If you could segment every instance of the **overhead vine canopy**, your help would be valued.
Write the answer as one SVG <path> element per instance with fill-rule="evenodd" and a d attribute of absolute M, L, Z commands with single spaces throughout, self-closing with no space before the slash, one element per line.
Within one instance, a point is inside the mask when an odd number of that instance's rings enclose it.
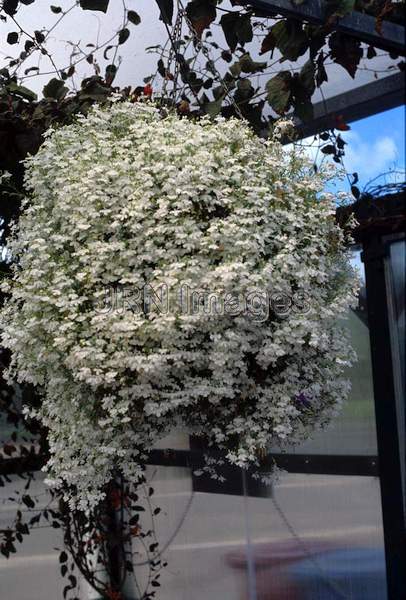
<path fill-rule="evenodd" d="M 376 32 L 381 32 L 383 21 L 401 22 L 404 3 L 381 0 L 329 0 L 325 2 L 325 24 L 317 25 L 276 14 L 271 18 L 245 0 L 158 0 L 134 5 L 131 0 L 115 3 L 108 0 L 61 1 L 60 5 L 29 0 L 4 0 L 0 5 L 0 28 L 4 41 L 4 57 L 0 66 L 0 169 L 11 171 L 18 189 L 22 182 L 21 160 L 37 151 L 42 141 L 42 133 L 54 122 L 67 123 L 76 112 L 86 113 L 92 103 L 105 101 L 113 90 L 120 87 L 125 96 L 135 99 L 143 93 L 176 105 L 180 113 L 194 116 L 202 114 L 245 117 L 257 133 L 265 134 L 280 115 L 288 114 L 303 120 L 311 119 L 316 92 L 337 76 L 337 69 L 352 78 L 369 69 L 377 76 L 383 71 L 394 72 L 404 68 L 404 61 L 395 55 L 367 45 L 357 38 L 341 32 L 337 26 L 341 17 L 354 10 L 370 14 L 376 21 Z M 136 59 L 124 48 L 139 38 L 143 22 L 148 29 L 150 39 L 156 35 L 153 46 L 146 49 L 145 60 Z M 75 39 L 74 14 L 98 19 L 81 42 Z M 18 210 L 18 191 L 7 188 L 2 207 L 2 215 L 6 221 Z M 338 161 L 342 149 L 328 141 L 324 146 Z M 338 114 L 336 124 L 337 130 L 347 130 L 347 125 Z M 55 40 L 63 40 L 64 52 L 55 51 Z M 102 36 L 98 30 L 107 21 L 109 35 Z M 294 0 L 293 5 L 305 5 L 311 0 Z M 144 63 L 151 65 L 151 72 L 145 73 Z M 122 69 L 127 69 L 125 79 L 119 78 Z M 123 90 L 122 80 L 131 85 Z M 65 22 L 69 24 L 68 30 L 61 30 Z M 130 78 L 127 66 L 131 59 Z"/>
<path fill-rule="evenodd" d="M 273 17 L 256 6 L 265 3 L 245 0 L 155 0 L 160 13 L 141 7 L 140 14 L 133 10 L 132 3 L 113 6 L 108 0 L 81 0 L 68 6 L 48 6 L 55 18 L 51 25 L 31 31 L 19 21 L 26 5 L 34 4 L 34 0 L 5 0 L 0 10 L 1 17 L 9 26 L 6 38 L 11 51 L 17 49 L 14 55 L 6 58 L 2 74 L 7 91 L 28 99 L 35 99 L 34 95 L 25 84 L 34 76 L 49 73 L 54 75 L 42 91 L 45 98 L 62 99 L 67 93 L 80 64 L 85 62 L 91 65 L 95 73 L 109 84 L 114 81 L 120 61 L 121 47 L 133 36 L 145 13 L 149 26 L 151 16 L 159 17 L 166 29 L 166 39 L 157 39 L 154 47 L 148 49 L 158 51 L 157 72 L 164 80 L 153 89 L 176 88 L 173 97 L 183 111 L 196 110 L 213 115 L 223 112 L 236 112 L 235 104 L 256 129 L 261 128 L 271 119 L 290 111 L 304 120 L 312 118 L 312 97 L 316 89 L 328 81 L 330 66 L 339 65 L 354 79 L 360 69 L 368 69 L 362 59 L 371 61 L 383 53 L 371 46 L 367 47 L 360 39 L 341 32 L 337 26 L 341 18 L 354 10 L 372 15 L 376 19 L 375 32 L 382 33 L 383 20 L 402 21 L 403 3 L 380 0 L 325 0 L 323 8 L 325 24 L 317 25 L 296 18 L 279 16 L 276 4 Z M 96 26 L 92 40 L 83 47 L 73 39 L 68 41 L 72 51 L 65 64 L 58 64 L 49 46 L 61 21 L 75 9 L 93 11 L 102 18 L 102 13 L 122 14 L 122 22 L 110 39 L 100 41 Z M 157 81 L 154 73 L 143 82 L 138 80 L 135 67 L 133 87 Z M 390 69 L 403 68 L 404 61 L 387 65 Z M 311 0 L 294 0 L 292 5 L 302 5 Z M 43 59 L 37 63 L 30 60 L 36 55 Z"/>

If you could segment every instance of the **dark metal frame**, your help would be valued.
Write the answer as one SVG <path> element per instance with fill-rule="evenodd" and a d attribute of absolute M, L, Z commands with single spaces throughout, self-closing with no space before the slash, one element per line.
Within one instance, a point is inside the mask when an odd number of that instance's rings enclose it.
<path fill-rule="evenodd" d="M 298 122 L 296 128 L 299 139 L 302 139 L 337 126 L 337 118 L 340 117 L 345 123 L 349 123 L 403 105 L 405 101 L 405 80 L 404 73 L 398 73 L 383 77 L 373 82 L 358 87 L 350 91 L 328 98 L 324 101 L 316 103 L 313 108 L 313 119 L 306 123 Z"/>
<path fill-rule="evenodd" d="M 389 345 L 390 334 L 387 293 L 384 262 L 388 254 L 388 245 L 382 239 L 381 235 L 373 234 L 364 241 L 362 257 L 365 267 L 368 301 L 368 312 L 372 362 L 378 449 L 380 464 L 380 476 L 388 593 L 389 600 L 396 600 L 406 597 L 406 553 L 405 520 L 401 472 L 401 463 L 393 369 L 393 359 Z"/>
<path fill-rule="evenodd" d="M 376 47 L 401 54 L 405 53 L 405 27 L 386 20 L 382 22 L 381 34 L 377 30 L 375 17 L 356 11 L 354 11 L 334 22 L 334 29 L 357 38 Z M 301 4 L 297 4 L 288 0 L 240 0 L 239 4 L 246 4 L 260 10 L 262 15 L 275 16 L 276 14 L 317 25 L 324 25 L 326 21 L 326 11 L 321 0 L 307 0 Z"/>

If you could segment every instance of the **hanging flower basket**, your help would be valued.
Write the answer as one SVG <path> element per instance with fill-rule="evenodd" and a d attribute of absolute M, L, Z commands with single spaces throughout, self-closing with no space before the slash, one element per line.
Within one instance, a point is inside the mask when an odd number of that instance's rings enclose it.
<path fill-rule="evenodd" d="M 77 507 L 87 508 L 101 500 L 103 487 L 118 469 L 127 479 L 136 480 L 152 445 L 176 425 L 201 436 L 225 451 L 230 462 L 244 467 L 256 461 L 258 449 L 301 441 L 329 421 L 347 395 L 348 385 L 341 376 L 353 353 L 337 321 L 353 298 L 355 281 L 345 248 L 344 234 L 335 223 L 333 197 L 321 194 L 330 170 L 314 173 L 311 163 L 296 150 L 286 151 L 277 139 L 260 141 L 241 120 L 183 120 L 174 115 L 163 116 L 152 105 L 117 102 L 108 108 L 96 107 L 72 125 L 51 131 L 37 155 L 27 161 L 26 185 L 30 192 L 10 249 L 18 263 L 9 286 L 10 296 L 2 312 L 2 343 L 14 353 L 9 376 L 41 387 L 44 401 L 34 414 L 49 430 L 50 458 L 47 468 L 52 484 L 69 489 L 68 498 Z"/>

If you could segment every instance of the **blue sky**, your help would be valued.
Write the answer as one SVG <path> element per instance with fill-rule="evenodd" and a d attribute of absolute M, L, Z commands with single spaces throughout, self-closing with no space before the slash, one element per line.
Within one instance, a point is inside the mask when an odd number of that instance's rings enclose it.
<path fill-rule="evenodd" d="M 362 193 L 368 183 L 384 173 L 392 172 L 389 176 L 379 178 L 373 185 L 405 180 L 405 107 L 402 106 L 350 123 L 350 130 L 339 134 L 346 143 L 343 163 L 347 174 L 358 173 L 359 179 L 357 185 Z M 330 156 L 326 156 L 318 151 L 319 145 L 318 139 L 312 137 L 304 140 L 304 148 L 309 157 L 318 164 L 323 160 L 332 160 Z M 340 191 L 350 192 L 350 186 L 347 178 L 338 177 L 326 186 L 326 190 L 335 194 Z M 397 171 L 396 176 L 392 171 Z"/>
<path fill-rule="evenodd" d="M 405 171 L 405 110 L 403 106 L 351 123 L 350 131 L 342 133 L 342 137 L 348 144 L 345 148 L 344 164 L 348 173 L 358 172 L 359 178 L 359 186 L 361 191 L 370 180 L 384 172 L 393 169 Z"/>
<path fill-rule="evenodd" d="M 351 130 L 342 134 L 343 139 L 348 142 L 344 163 L 348 172 L 357 171 L 360 179 L 359 184 L 361 191 L 369 180 L 390 169 L 405 171 L 405 107 L 403 106 L 351 123 Z M 363 266 L 360 260 L 359 251 L 354 256 L 353 265 L 357 267 L 362 277 L 364 273 Z M 346 183 L 341 181 L 340 187 L 346 190 Z"/>

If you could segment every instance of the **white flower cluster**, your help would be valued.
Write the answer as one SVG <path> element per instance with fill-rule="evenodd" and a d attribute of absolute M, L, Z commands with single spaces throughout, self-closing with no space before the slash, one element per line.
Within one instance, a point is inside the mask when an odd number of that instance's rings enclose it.
<path fill-rule="evenodd" d="M 347 310 L 357 284 L 348 262 L 343 233 L 335 224 L 333 199 L 321 193 L 328 173 L 314 173 L 306 159 L 295 150 L 285 151 L 276 139 L 263 142 L 238 120 L 192 121 L 171 114 L 164 117 L 152 105 L 121 102 L 106 108 L 97 107 L 73 124 L 50 132 L 37 155 L 27 160 L 26 186 L 30 191 L 10 249 L 18 262 L 9 285 L 10 297 L 1 313 L 2 343 L 13 351 L 9 376 L 39 386 L 43 391 L 42 407 L 35 413 L 49 430 L 51 458 L 47 466 L 51 482 L 76 490 L 70 501 L 82 509 L 95 504 L 103 497 L 103 486 L 118 469 L 129 479 L 138 478 L 145 455 L 156 441 L 176 426 L 204 437 L 224 450 L 230 462 L 244 466 L 256 461 L 257 453 L 272 444 L 294 443 L 309 436 L 314 429 L 328 422 L 347 394 L 348 386 L 341 376 L 353 353 L 336 319 Z M 100 311 L 106 286 L 125 285 L 140 288 L 150 283 L 175 288 L 185 285 L 219 294 L 247 294 L 254 288 L 291 297 L 299 290 L 307 294 L 307 311 L 292 310 L 281 316 L 272 313 L 259 323 L 248 314 L 187 313 L 179 306 L 165 313 L 152 304 L 146 311 Z"/>

